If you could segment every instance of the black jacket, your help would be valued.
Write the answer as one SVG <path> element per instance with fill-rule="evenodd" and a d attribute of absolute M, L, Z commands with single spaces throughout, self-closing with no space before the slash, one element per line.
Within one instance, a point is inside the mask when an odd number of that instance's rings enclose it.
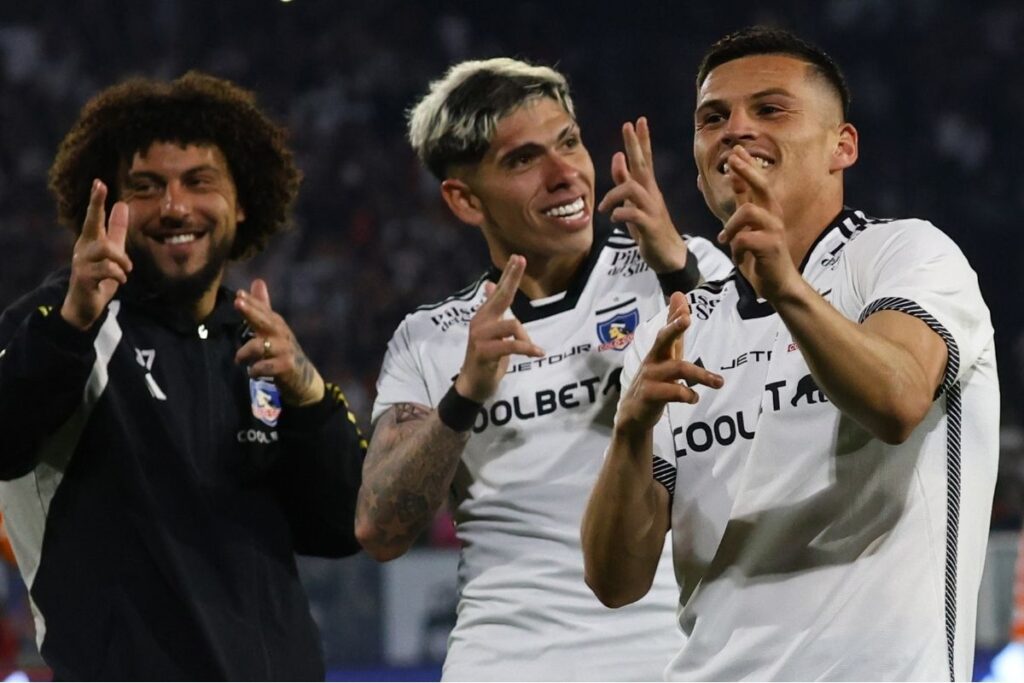
<path fill-rule="evenodd" d="M 33 600 L 41 654 L 59 679 L 323 679 L 324 671 L 319 637 L 297 574 L 294 552 L 339 557 L 357 552 L 352 523 L 365 445 L 338 389 L 329 385 L 324 401 L 314 406 L 279 410 L 274 386 L 253 382 L 233 359 L 248 330 L 223 289 L 214 311 L 201 325 L 134 297 L 129 282 L 87 334 L 72 328 L 58 314 L 67 289 L 68 273 L 65 269 L 7 310 L 0 319 L 0 480 L 0 499 L 20 567 Z"/>

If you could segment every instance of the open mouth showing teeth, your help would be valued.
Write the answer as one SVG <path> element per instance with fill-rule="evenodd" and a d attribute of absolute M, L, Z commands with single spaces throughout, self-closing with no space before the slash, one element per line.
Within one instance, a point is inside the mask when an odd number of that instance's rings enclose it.
<path fill-rule="evenodd" d="M 754 160 L 762 169 L 766 169 L 774 165 L 774 161 L 768 159 L 757 155 L 753 155 Z M 727 162 L 723 162 L 718 169 L 721 174 L 730 174 L 730 168 Z"/>
<path fill-rule="evenodd" d="M 544 214 L 551 217 L 570 219 L 577 219 L 583 217 L 584 213 L 584 199 L 581 197 L 572 202 L 564 205 L 554 207 L 545 211 Z"/>
<path fill-rule="evenodd" d="M 164 244 L 171 245 L 177 245 L 189 243 L 195 241 L 200 235 L 193 233 L 180 233 L 176 234 L 166 235 L 157 237 L 157 240 Z"/>

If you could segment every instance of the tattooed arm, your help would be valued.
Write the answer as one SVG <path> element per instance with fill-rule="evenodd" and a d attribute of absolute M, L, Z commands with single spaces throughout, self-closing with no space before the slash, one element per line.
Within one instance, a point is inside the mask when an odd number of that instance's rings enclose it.
<path fill-rule="evenodd" d="M 400 403 L 388 410 L 379 419 L 364 463 L 363 482 L 359 492 L 356 513 L 356 537 L 367 552 L 379 561 L 388 561 L 404 554 L 423 530 L 429 525 L 449 490 L 469 433 L 453 431 L 440 421 L 435 411 L 416 403 Z"/>
<path fill-rule="evenodd" d="M 382 562 L 402 555 L 432 519 L 451 485 L 463 450 L 469 438 L 469 430 L 457 431 L 440 420 L 438 412 L 418 403 L 395 403 L 377 422 L 364 465 L 362 486 L 359 493 L 356 516 L 356 537 L 371 556 Z M 498 283 L 485 283 L 486 300 L 470 320 L 465 360 L 453 386 L 456 394 L 480 405 L 493 395 L 506 372 L 510 355 L 543 356 L 543 351 L 533 344 L 520 321 L 506 316 L 527 265 L 523 256 L 511 255 Z"/>

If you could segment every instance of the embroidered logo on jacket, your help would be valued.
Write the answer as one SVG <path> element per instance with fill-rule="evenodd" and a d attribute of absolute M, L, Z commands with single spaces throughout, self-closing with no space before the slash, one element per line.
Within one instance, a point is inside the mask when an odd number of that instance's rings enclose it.
<path fill-rule="evenodd" d="M 597 323 L 596 329 L 600 344 L 597 351 L 604 351 L 610 349 L 623 350 L 632 342 L 635 330 L 639 323 L 639 310 L 635 308 L 629 311 L 617 314 L 607 320 Z"/>
<path fill-rule="evenodd" d="M 269 427 L 275 427 L 281 412 L 281 401 L 279 392 L 273 381 L 263 378 L 253 378 L 249 380 L 252 415 Z"/>

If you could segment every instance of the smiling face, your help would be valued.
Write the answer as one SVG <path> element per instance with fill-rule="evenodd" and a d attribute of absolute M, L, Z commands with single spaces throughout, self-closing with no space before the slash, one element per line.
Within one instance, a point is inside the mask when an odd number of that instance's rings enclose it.
<path fill-rule="evenodd" d="M 496 264 L 501 266 L 513 252 L 526 255 L 528 263 L 563 261 L 577 263 L 589 252 L 593 239 L 594 167 L 575 121 L 557 101 L 543 97 L 528 102 L 500 120 L 484 158 L 443 183 L 442 190 L 449 205 L 460 219 L 482 229 Z"/>
<path fill-rule="evenodd" d="M 146 288 L 170 295 L 177 302 L 191 304 L 214 295 L 222 277 L 239 222 L 244 219 L 244 210 L 238 205 L 236 188 L 222 152 L 216 146 L 155 142 L 147 150 L 135 154 L 126 172 L 120 194 L 130 207 L 130 221 L 126 248 L 136 267 L 131 279 L 142 279 Z"/>
<path fill-rule="evenodd" d="M 741 145 L 757 160 L 772 192 L 781 205 L 788 224 L 790 219 L 819 223 L 818 230 L 841 210 L 843 194 L 841 171 L 855 162 L 857 155 L 857 133 L 851 124 L 843 122 L 839 98 L 807 62 L 790 56 L 770 54 L 745 57 L 727 62 L 713 69 L 700 87 L 695 114 L 694 155 L 698 170 L 698 185 L 711 211 L 724 223 L 736 209 L 736 201 L 730 180 L 726 159 L 733 146 Z"/>

